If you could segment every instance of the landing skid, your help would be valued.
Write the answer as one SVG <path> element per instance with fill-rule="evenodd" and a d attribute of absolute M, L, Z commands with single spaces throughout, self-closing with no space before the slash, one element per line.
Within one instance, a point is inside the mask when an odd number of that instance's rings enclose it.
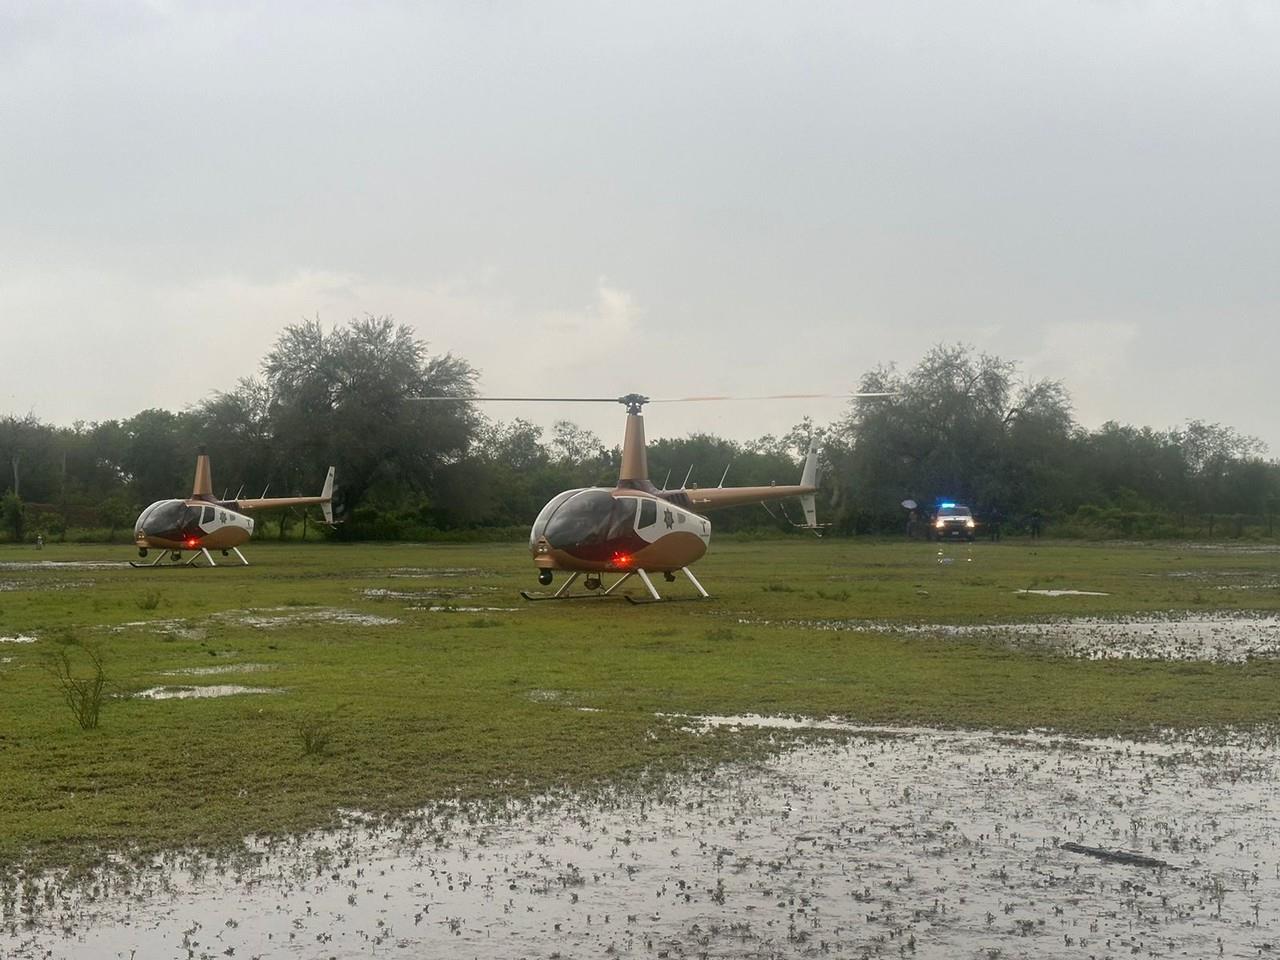
<path fill-rule="evenodd" d="M 166 568 L 173 568 L 197 566 L 202 556 L 207 562 L 208 566 L 213 567 L 218 566 L 207 548 L 202 547 L 183 563 L 177 556 Z M 148 563 L 141 563 L 134 561 L 129 561 L 129 565 L 136 569 L 161 567 L 166 557 L 172 555 L 171 551 L 163 550 L 158 555 L 155 560 Z M 230 547 L 230 551 L 236 555 L 244 566 L 248 566 L 249 562 L 237 547 Z"/>
<path fill-rule="evenodd" d="M 666 599 L 659 594 L 647 572 L 639 568 L 627 572 L 606 589 L 588 593 L 570 593 L 570 588 L 580 576 L 580 572 L 574 572 L 555 594 L 549 595 L 534 594 L 521 590 L 521 597 L 528 601 L 603 599 L 614 595 L 614 591 L 633 577 L 638 576 L 646 588 L 650 596 L 646 598 L 637 598 L 630 595 L 618 594 L 633 604 L 644 604 L 660 602 L 675 602 L 679 600 L 690 600 L 705 599 L 710 596 L 687 567 L 682 567 L 681 570 L 699 593 L 699 597 L 689 597 Z"/>
<path fill-rule="evenodd" d="M 163 551 L 157 556 L 155 560 L 148 563 L 141 563 L 134 561 L 129 561 L 129 565 L 134 568 L 154 568 L 161 564 L 167 555 L 167 551 Z"/>

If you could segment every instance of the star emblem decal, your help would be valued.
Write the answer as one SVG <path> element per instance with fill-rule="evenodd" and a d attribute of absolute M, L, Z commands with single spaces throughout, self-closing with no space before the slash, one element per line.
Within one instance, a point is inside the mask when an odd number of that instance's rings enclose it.
<path fill-rule="evenodd" d="M 664 511 L 664 521 L 666 528 L 671 529 L 674 525 L 674 517 L 669 508 Z"/>

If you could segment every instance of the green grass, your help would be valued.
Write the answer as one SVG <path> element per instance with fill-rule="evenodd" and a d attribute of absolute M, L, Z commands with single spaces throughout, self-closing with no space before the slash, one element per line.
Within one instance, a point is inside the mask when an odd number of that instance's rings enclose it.
<path fill-rule="evenodd" d="M 537 586 L 523 545 L 262 545 L 248 552 L 255 566 L 196 569 L 0 569 L 0 637 L 34 633 L 37 644 L 1 644 L 0 725 L 0 864 L 86 864 L 105 852 L 233 843 L 247 833 L 294 830 L 324 824 L 341 807 L 393 813 L 444 797 L 501 798 L 564 785 L 575 788 L 717 760 L 749 747 L 750 738 L 693 735 L 656 714 L 750 712 L 842 716 L 865 722 L 1133 734 L 1165 727 L 1273 724 L 1280 708 L 1280 663 L 1262 660 L 1238 665 L 1081 661 L 926 635 L 824 631 L 785 622 L 832 618 L 961 623 L 1150 610 L 1280 609 L 1280 590 L 1216 590 L 1225 583 L 1273 584 L 1280 574 L 1280 555 L 1162 546 L 985 544 L 947 549 L 954 563 L 939 565 L 929 544 L 794 539 L 755 544 L 717 544 L 696 571 L 715 598 L 705 603 L 639 606 L 614 601 L 524 604 L 516 591 Z M 42 660 L 69 640 L 97 645 L 117 696 L 104 705 L 99 729 L 81 731 Z M 311 616 L 328 607 L 397 619 L 395 624 L 303 622 L 267 630 L 241 622 L 233 612 L 274 606 L 283 615 Z M 124 560 L 131 551 L 109 546 L 0 547 L 0 562 Z M 156 685 L 232 684 L 282 689 L 283 693 L 147 702 L 126 695 Z M 263 665 L 253 672 L 165 678 L 164 671 L 239 664 Z M 1014 592 L 1025 587 L 1100 590 L 1108 597 L 1037 597 Z M 395 575 L 403 568 L 474 568 L 475 574 L 418 578 Z M 475 591 L 472 597 L 381 597 L 365 591 L 431 591 Z M 168 633 L 120 624 L 180 619 L 185 631 Z M 431 603 L 517 610 L 428 612 Z M 307 748 L 307 729 L 324 733 L 322 749 Z M 672 596 L 691 593 L 683 578 L 665 588 Z"/>

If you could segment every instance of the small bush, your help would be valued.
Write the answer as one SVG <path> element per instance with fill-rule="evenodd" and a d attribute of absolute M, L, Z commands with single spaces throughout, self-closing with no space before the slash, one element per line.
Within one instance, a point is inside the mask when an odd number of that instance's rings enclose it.
<path fill-rule="evenodd" d="M 814 591 L 814 597 L 825 600 L 841 602 L 848 602 L 851 598 L 851 593 L 848 589 L 827 591 L 822 589 L 818 589 Z"/>
<path fill-rule="evenodd" d="M 47 667 L 59 685 L 64 699 L 82 730 L 98 728 L 101 707 L 108 684 L 101 655 L 94 649 L 82 644 L 72 642 L 64 644 L 62 648 L 49 656 Z M 73 647 L 79 647 L 88 659 L 92 669 L 89 676 L 78 676 L 73 673 L 71 658 L 67 651 Z"/>
<path fill-rule="evenodd" d="M 155 610 L 160 604 L 162 600 L 162 596 L 158 590 L 151 589 L 138 596 L 136 603 L 139 609 L 145 611 Z"/>
<path fill-rule="evenodd" d="M 317 716 L 306 716 L 296 721 L 296 731 L 304 756 L 323 756 L 328 754 L 334 731 L 334 722 L 329 718 Z"/>

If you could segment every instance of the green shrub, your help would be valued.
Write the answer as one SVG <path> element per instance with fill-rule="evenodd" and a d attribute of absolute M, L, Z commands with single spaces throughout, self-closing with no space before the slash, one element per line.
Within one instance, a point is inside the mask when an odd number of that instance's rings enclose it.
<path fill-rule="evenodd" d="M 91 647 L 73 641 L 48 655 L 46 667 L 56 680 L 64 699 L 81 729 L 88 730 L 98 728 L 101 706 L 103 702 L 108 682 L 105 673 L 101 655 Z M 91 670 L 88 676 L 76 676 L 68 650 L 79 648 L 90 662 Z"/>

